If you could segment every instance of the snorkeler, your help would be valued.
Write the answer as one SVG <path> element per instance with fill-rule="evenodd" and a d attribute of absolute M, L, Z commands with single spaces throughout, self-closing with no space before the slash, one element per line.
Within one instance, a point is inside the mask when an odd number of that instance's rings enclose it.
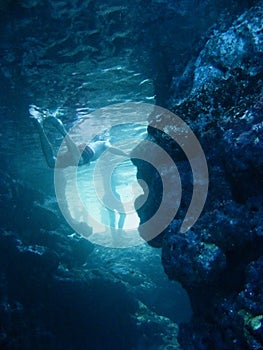
<path fill-rule="evenodd" d="M 46 111 L 41 111 L 38 107 L 31 105 L 29 109 L 30 117 L 39 135 L 42 149 L 48 167 L 53 168 L 56 166 L 58 168 L 65 168 L 71 166 L 77 166 L 87 164 L 98 159 L 103 152 L 107 150 L 116 155 L 128 157 L 130 156 L 118 148 L 113 146 L 109 141 L 97 141 L 85 144 L 76 145 L 67 132 L 61 120 L 50 114 Z M 44 130 L 44 127 L 47 122 L 56 128 L 64 138 L 68 151 L 61 153 L 61 152 L 55 157 L 53 148 Z"/>

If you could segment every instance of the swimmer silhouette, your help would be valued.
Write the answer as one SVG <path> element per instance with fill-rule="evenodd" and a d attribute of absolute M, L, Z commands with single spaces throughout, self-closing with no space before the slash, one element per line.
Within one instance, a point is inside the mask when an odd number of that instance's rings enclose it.
<path fill-rule="evenodd" d="M 130 158 L 129 155 L 111 144 L 108 140 L 92 142 L 88 144 L 81 144 L 77 145 L 68 134 L 61 120 L 52 115 L 50 115 L 48 111 L 44 111 L 33 105 L 31 105 L 29 109 L 30 117 L 39 135 L 42 150 L 48 167 L 53 168 L 66 168 L 70 166 L 80 166 L 95 161 L 107 150 L 113 154 L 123 156 Z M 119 214 L 118 228 L 121 229 L 123 228 L 126 215 L 119 195 L 116 191 L 114 182 L 111 180 L 111 190 L 116 200 L 113 209 L 107 209 L 110 221 L 110 228 L 114 231 L 116 224 L 116 216 L 115 209 Z M 56 157 L 52 146 L 44 130 L 46 123 L 48 123 L 56 128 L 64 138 L 68 150 L 65 152 L 60 152 Z M 104 177 L 102 173 L 104 192 L 103 200 L 110 198 L 109 190 L 104 180 Z"/>
<path fill-rule="evenodd" d="M 61 120 L 51 115 L 46 111 L 41 111 L 38 107 L 31 105 L 29 109 L 30 117 L 39 135 L 42 149 L 48 167 L 53 168 L 56 166 L 58 168 L 65 168 L 69 166 L 80 166 L 97 160 L 103 152 L 107 150 L 116 155 L 130 157 L 129 155 L 111 144 L 108 140 L 92 142 L 88 144 L 83 144 L 76 145 L 67 132 Z M 68 150 L 66 152 L 60 153 L 55 157 L 53 148 L 45 132 L 44 127 L 47 122 L 56 128 L 64 138 Z"/>

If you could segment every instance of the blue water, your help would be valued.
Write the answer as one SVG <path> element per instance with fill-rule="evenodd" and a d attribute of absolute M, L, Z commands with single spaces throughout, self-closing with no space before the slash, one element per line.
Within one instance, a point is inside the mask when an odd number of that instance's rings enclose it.
<path fill-rule="evenodd" d="M 110 181 L 109 188 L 115 196 L 121 207 L 121 213 L 125 212 L 125 220 L 122 228 L 128 232 L 131 231 L 127 238 L 131 242 L 127 242 L 128 245 L 140 244 L 144 243 L 137 230 L 140 221 L 135 208 L 134 203 L 137 197 L 143 193 L 142 189 L 139 184 L 136 177 L 137 170 L 130 159 L 115 159 L 116 164 L 109 165 L 110 162 L 114 163 L 114 158 L 108 156 L 102 165 L 97 168 L 97 162 L 93 162 L 89 165 L 85 165 L 78 168 L 77 181 L 77 188 L 81 202 L 79 210 L 76 210 L 76 203 L 74 197 L 70 191 L 71 175 L 68 175 L 69 181 L 69 191 L 68 195 L 70 210 L 74 219 L 79 221 L 83 221 L 92 227 L 93 234 L 88 238 L 94 243 L 111 246 L 111 237 L 105 238 L 107 229 L 112 229 L 117 228 L 117 224 L 121 214 L 117 210 L 113 214 L 113 209 L 108 208 L 108 204 L 103 202 L 103 193 L 105 193 L 105 175 L 112 166 L 113 170 Z M 121 149 L 128 153 L 147 136 L 147 124 L 144 122 L 140 124 L 128 123 L 117 125 L 105 131 L 103 138 L 108 140 L 111 144 L 119 147 L 121 142 L 122 144 L 124 139 L 126 144 Z M 83 207 L 87 210 L 89 217 L 80 209 Z M 112 214 L 115 218 L 114 223 L 111 218 Z M 88 217 L 95 219 L 96 224 Z M 91 127 L 95 127 L 94 123 Z"/>
<path fill-rule="evenodd" d="M 85 132 L 86 140 L 80 140 L 76 129 L 74 135 L 76 143 L 108 138 L 112 144 L 130 152 L 147 136 L 147 119 L 144 113 L 134 122 L 134 111 L 121 110 L 110 116 L 97 112 L 101 108 L 121 103 L 155 103 L 154 78 L 138 65 L 129 48 L 111 53 L 114 39 L 107 30 L 109 23 L 107 16 L 114 16 L 119 10 L 106 4 L 98 14 L 98 33 L 103 25 L 102 38 L 111 37 L 105 49 L 99 37 L 96 43 L 96 54 L 75 58 L 74 54 L 90 52 L 92 45 L 82 41 L 82 33 L 87 34 L 88 29 L 82 30 L 82 25 L 92 25 L 79 11 L 78 5 L 69 12 L 63 10 L 64 1 L 50 1 L 48 9 L 37 9 L 37 1 L 23 1 L 23 12 L 12 10 L 12 2 L 7 2 L 11 9 L 10 16 L 13 20 L 6 24 L 6 31 L 9 37 L 3 45 L 5 49 L 4 61 L 7 67 L 3 67 L 3 87 L 7 84 L 9 89 L 0 110 L 2 126 L 0 156 L 4 156 L 3 169 L 17 181 L 40 192 L 44 199 L 40 206 L 52 210 L 57 209 L 54 185 L 54 172 L 46 166 L 38 136 L 29 118 L 28 107 L 33 104 L 50 111 L 63 121 L 67 130 L 85 121 L 87 128 Z M 47 241 L 53 250 L 52 239 L 61 239 L 58 244 L 62 256 L 57 279 L 49 292 L 38 305 L 38 296 L 30 279 L 28 283 L 33 292 L 26 297 L 37 300 L 36 304 L 27 308 L 33 310 L 36 320 L 32 332 L 25 319 L 26 338 L 33 339 L 47 318 L 47 330 L 50 322 L 50 333 L 58 334 L 58 350 L 68 343 L 67 349 L 73 349 L 72 344 L 83 350 L 81 343 L 83 334 L 92 342 L 102 344 L 95 349 L 127 349 L 118 342 L 127 336 L 136 345 L 136 349 L 158 348 L 163 336 L 158 329 L 166 330 L 166 324 L 171 325 L 166 334 L 176 329 L 176 322 L 187 322 L 191 316 L 191 306 L 185 291 L 178 283 L 169 281 L 161 266 L 161 251 L 151 247 L 140 238 L 138 230 L 139 218 L 134 207 L 134 201 L 143 192 L 136 179 L 137 170 L 129 159 L 119 161 L 112 175 L 111 184 L 117 198 L 127 205 L 123 231 L 127 233 L 128 248 L 117 248 L 110 231 L 117 226 L 120 215 L 117 209 L 114 227 L 108 210 L 98 197 L 105 169 L 101 165 L 100 174 L 96 170 L 96 163 L 79 167 L 77 174 L 77 187 L 81 203 L 76 202 L 71 190 L 72 180 L 71 169 L 65 170 L 64 175 L 67 182 L 67 204 L 71 217 L 78 222 L 83 222 L 91 227 L 93 234 L 86 238 L 94 243 L 94 250 L 81 265 L 78 261 L 86 246 L 83 242 L 72 254 L 70 237 L 75 235 L 74 230 L 61 233 L 55 230 L 49 234 L 44 230 L 24 229 L 17 233 L 24 241 L 41 246 Z M 53 127 L 47 127 L 46 131 L 56 153 L 64 140 Z M 140 308 L 137 315 L 133 314 L 134 310 L 129 304 L 130 300 L 140 300 Z M 86 281 L 91 290 L 87 295 L 83 293 L 79 275 Z M 96 226 L 82 211 L 83 206 L 96 221 L 103 224 Z M 48 349 L 49 334 L 43 336 L 43 348 Z M 176 340 L 171 339 L 170 346 L 177 349 Z M 126 287 L 132 297 L 126 299 Z M 46 308 L 43 316 L 41 309 L 43 302 Z M 74 43 L 67 42 L 66 38 L 74 38 Z M 24 286 L 19 285 L 15 290 L 24 290 Z M 146 346 L 144 331 L 150 344 Z M 105 227 L 109 229 L 110 234 L 105 236 Z M 150 341 L 153 333 L 158 340 Z M 120 32 L 125 35 L 124 28 L 119 28 Z M 93 14 L 87 18 L 92 22 Z M 82 24 L 78 26 L 78 15 Z M 16 325 L 16 318 L 16 314 L 12 322 Z M 17 340 L 23 336 L 18 332 Z M 103 344 L 105 338 L 109 343 Z M 119 328 L 124 335 L 118 333 Z"/>
<path fill-rule="evenodd" d="M 119 160 L 113 171 L 111 184 L 113 189 L 121 198 L 122 202 L 127 202 L 133 199 L 134 201 L 134 192 L 138 196 L 143 192 L 137 181 L 136 175 L 137 171 L 136 167 L 133 164 L 130 159 L 125 159 L 123 160 Z M 78 188 L 81 194 L 81 198 L 88 206 L 88 202 L 92 204 L 90 210 L 95 212 L 96 211 L 103 210 L 103 205 L 101 205 L 100 200 L 96 201 L 96 188 L 94 188 L 94 182 L 103 183 L 102 179 L 104 171 L 107 171 L 107 164 L 99 171 L 95 172 L 96 163 L 92 162 L 90 166 L 85 166 L 78 169 Z M 137 143 L 143 140 L 146 136 L 146 125 L 131 125 L 127 124 L 124 126 L 119 126 L 109 130 L 108 140 L 114 145 L 117 144 L 123 140 L 127 140 L 136 138 Z M 136 220 L 138 226 L 138 217 L 134 209 L 131 214 L 133 214 L 131 218 L 127 218 L 124 228 L 128 228 L 130 227 L 135 228 L 134 224 L 131 220 Z M 83 186 L 86 181 L 86 188 L 83 192 Z M 124 150 L 130 152 L 129 146 Z M 105 219 L 105 212 L 102 216 L 102 219 Z"/>
<path fill-rule="evenodd" d="M 161 251 L 153 248 L 141 241 L 137 229 L 140 221 L 134 208 L 125 219 L 124 230 L 130 233 L 128 237 L 133 246 L 126 248 L 111 248 L 113 241 L 111 235 L 101 237 L 96 235 L 100 230 L 96 231 L 96 227 L 92 227 L 94 234 L 89 239 L 95 238 L 95 249 L 90 255 L 85 266 L 78 268 L 84 274 L 97 276 L 111 276 L 110 278 L 125 284 L 133 293 L 134 297 L 139 299 L 150 310 L 160 317 L 168 317 L 171 323 L 188 321 L 191 317 L 191 307 L 187 294 L 178 283 L 169 281 L 163 270 L 161 263 Z M 38 138 L 28 119 L 28 115 L 24 114 L 19 125 L 11 121 L 5 123 L 7 134 L 10 138 L 5 151 L 10 153 L 10 162 L 9 166 L 17 177 L 26 183 L 30 182 L 30 186 L 42 191 L 46 195 L 45 206 L 52 209 L 55 201 L 53 170 L 48 168 L 44 160 Z M 85 118 L 88 122 L 90 134 L 87 136 L 91 139 L 106 136 L 112 143 L 117 145 L 120 141 L 124 141 L 123 147 L 129 152 L 147 135 L 146 131 L 147 123 L 142 117 L 142 123 L 126 123 L 112 127 L 104 119 L 94 118 L 93 112 L 88 108 L 80 111 L 71 107 L 57 109 L 57 114 L 65 123 L 68 130 Z M 78 187 L 81 198 L 87 209 L 95 218 L 106 226 L 110 226 L 108 211 L 101 204 L 94 189 L 94 170 L 97 164 L 92 162 L 90 166 L 83 166 L 78 168 Z M 123 201 L 134 200 L 142 191 L 136 180 L 136 169 L 130 160 L 123 160 L 113 174 L 113 181 L 117 192 Z M 112 299 L 115 301 L 122 297 L 118 288 L 113 289 L 114 295 L 107 296 L 111 291 L 111 285 L 95 287 L 93 300 L 99 300 L 101 293 L 105 307 L 105 315 L 100 315 L 107 328 L 111 324 L 109 320 L 111 312 L 115 313 L 117 318 L 116 322 L 121 322 L 123 311 L 116 306 L 110 304 Z M 136 335 L 125 318 L 123 326 L 131 337 L 135 337 L 138 349 L 146 348 L 143 337 Z M 70 290 L 69 295 L 76 300 L 76 306 L 72 305 L 70 313 L 73 318 L 83 322 L 78 315 L 82 307 Z M 47 131 L 57 151 L 63 139 L 58 135 L 56 131 L 51 128 Z M 73 205 L 71 209 L 71 214 L 75 219 L 83 221 L 82 213 Z M 149 319 L 148 311 L 141 309 L 139 318 L 143 324 Z M 22 140 L 20 144 L 21 153 L 13 152 L 17 149 L 9 146 L 17 144 L 18 139 Z M 62 308 L 65 307 L 60 297 L 58 292 L 57 296 Z M 98 330 L 94 340 L 101 336 Z M 62 336 L 67 340 L 67 333 Z M 97 313 L 95 304 L 93 312 Z M 103 130 L 101 134 L 96 130 Z M 151 335 L 151 326 L 148 331 Z M 111 344 L 115 344 L 114 338 Z M 90 224 L 89 219 L 86 224 Z"/>

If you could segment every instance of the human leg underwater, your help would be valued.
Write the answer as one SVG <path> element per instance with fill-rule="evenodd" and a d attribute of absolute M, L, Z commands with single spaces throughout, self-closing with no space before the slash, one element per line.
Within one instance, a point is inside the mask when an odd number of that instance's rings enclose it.
<path fill-rule="evenodd" d="M 81 157 L 81 153 L 78 147 L 71 138 L 68 134 L 61 120 L 51 115 L 50 115 L 48 111 L 41 111 L 38 107 L 31 105 L 29 109 L 30 117 L 35 127 L 38 132 L 40 138 L 41 146 L 47 165 L 51 168 L 55 168 L 56 159 L 53 148 L 44 130 L 44 127 L 47 122 L 55 127 L 64 138 L 68 149 L 76 165 Z"/>
<path fill-rule="evenodd" d="M 53 147 L 52 146 L 48 139 L 47 135 L 46 135 L 42 126 L 42 120 L 31 115 L 32 121 L 39 135 L 41 146 L 46 162 L 48 166 L 48 167 L 53 168 L 55 167 L 56 158 L 54 155 Z"/>
<path fill-rule="evenodd" d="M 68 149 L 76 163 L 77 165 L 81 157 L 81 153 L 79 148 L 72 139 L 67 132 L 61 120 L 53 116 L 49 116 L 43 120 L 45 124 L 47 122 L 53 125 L 62 135 L 63 136 L 66 143 Z"/>

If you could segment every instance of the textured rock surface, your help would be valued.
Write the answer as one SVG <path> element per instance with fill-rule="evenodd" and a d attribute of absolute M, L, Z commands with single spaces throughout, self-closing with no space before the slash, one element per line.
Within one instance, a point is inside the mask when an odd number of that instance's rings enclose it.
<path fill-rule="evenodd" d="M 164 268 L 169 277 L 181 282 L 189 293 L 194 313 L 192 322 L 180 327 L 179 341 L 183 349 L 259 349 L 263 346 L 261 333 L 262 327 L 262 283 L 258 278 L 262 265 L 263 241 L 262 232 L 263 176 L 263 163 L 262 152 L 263 142 L 262 123 L 263 119 L 262 98 L 262 58 L 263 38 L 262 33 L 263 3 L 260 1 L 227 26 L 219 26 L 203 46 L 195 60 L 189 60 L 181 77 L 171 85 L 171 94 L 167 105 L 180 117 L 187 121 L 198 137 L 204 149 L 208 163 L 210 180 L 208 200 L 203 213 L 193 228 L 185 234 L 179 233 L 180 223 L 184 217 L 186 210 L 180 210 L 175 219 L 161 235 L 149 244 L 162 247 L 162 259 Z M 150 136 L 169 153 L 177 163 L 179 168 L 185 169 L 184 161 L 172 142 L 154 128 L 163 125 L 173 127 L 173 120 L 164 115 L 162 118 L 151 120 Z M 141 166 L 139 176 L 146 179 L 152 177 L 148 169 Z M 185 189 L 186 204 L 192 191 L 192 185 L 190 181 Z M 147 217 L 147 205 L 144 212 L 139 212 L 143 220 Z M 183 182 L 187 170 L 181 170 L 181 175 Z M 150 196 L 148 206 L 155 203 Z M 149 181 L 150 190 L 154 190 Z"/>
<path fill-rule="evenodd" d="M 21 209 L 20 197 L 12 196 L 19 187 L 20 193 L 28 192 L 28 201 L 24 207 L 26 215 L 17 217 L 16 221 L 10 221 L 9 216 L 1 217 L 0 248 L 0 347 L 4 349 L 73 349 L 130 349 L 161 348 L 180 349 L 177 340 L 178 331 L 177 320 L 189 319 L 192 310 L 188 303 L 188 316 L 185 315 L 185 310 L 174 300 L 160 305 L 156 304 L 156 300 L 165 300 L 164 287 L 172 294 L 181 291 L 182 295 L 176 298 L 188 301 L 183 290 L 168 282 L 160 270 L 153 276 L 151 264 L 160 266 L 160 255 L 157 253 L 154 260 L 152 250 L 145 246 L 138 249 L 134 248 L 129 252 L 123 249 L 123 253 L 105 248 L 95 247 L 88 241 L 78 236 L 64 223 L 56 210 L 45 209 L 44 203 L 39 207 L 38 199 L 42 197 L 40 193 L 14 181 L 11 176 L 3 175 L 1 193 L 1 207 L 14 208 L 15 214 Z M 25 224 L 32 221 L 26 217 L 35 208 L 41 208 L 41 212 L 37 212 L 40 220 L 32 226 Z M 43 227 L 42 217 L 44 211 L 45 221 L 56 222 L 56 229 L 52 225 Z"/>

